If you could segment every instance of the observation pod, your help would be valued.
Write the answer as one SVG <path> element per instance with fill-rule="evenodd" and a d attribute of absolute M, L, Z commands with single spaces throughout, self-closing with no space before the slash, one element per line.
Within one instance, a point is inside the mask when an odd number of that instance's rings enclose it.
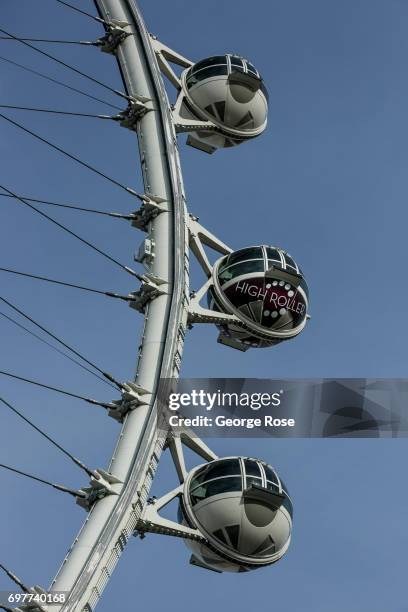
<path fill-rule="evenodd" d="M 304 329 L 308 318 L 309 292 L 301 270 L 292 258 L 280 248 L 267 246 L 257 246 L 242 249 L 224 257 L 215 264 L 213 271 L 213 286 L 208 293 L 209 306 L 212 310 L 234 315 L 239 321 L 218 325 L 220 332 L 219 342 L 244 350 L 251 347 L 261 348 L 271 346 L 296 336 Z"/>
<path fill-rule="evenodd" d="M 211 154 L 217 149 L 235 146 L 262 133 L 266 129 L 268 106 L 268 94 L 260 74 L 252 64 L 245 59 L 236 55 L 226 54 L 205 59 L 195 64 L 181 75 L 181 83 L 183 100 L 180 111 L 180 115 L 190 119 L 211 122 L 217 130 L 206 131 L 205 127 L 190 134 L 187 143 Z"/>
<path fill-rule="evenodd" d="M 244 572 L 274 563 L 282 557 L 288 548 L 291 536 L 293 512 L 292 504 L 285 486 L 272 467 L 259 460 L 240 457 L 231 457 L 210 462 L 193 470 L 185 482 L 183 500 L 180 509 L 180 519 L 203 534 L 207 540 L 208 544 L 191 541 L 185 541 L 193 553 L 190 563 L 216 571 Z"/>

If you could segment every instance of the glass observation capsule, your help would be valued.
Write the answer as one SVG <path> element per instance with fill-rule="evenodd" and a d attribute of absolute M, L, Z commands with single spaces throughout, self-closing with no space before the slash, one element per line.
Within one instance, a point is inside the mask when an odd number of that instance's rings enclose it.
<path fill-rule="evenodd" d="M 219 129 L 217 133 L 200 130 L 192 134 L 189 138 L 189 143 L 210 153 L 216 149 L 235 146 L 246 140 L 257 136 L 265 130 L 267 122 L 268 102 L 268 94 L 260 74 L 252 64 L 242 57 L 230 54 L 211 57 L 200 61 L 183 73 L 182 78 L 182 88 L 184 96 L 184 103 L 181 111 L 184 116 L 214 123 Z"/>
<path fill-rule="evenodd" d="M 272 467 L 257 459 L 238 457 L 231 457 L 210 462 L 193 470 L 187 478 L 179 518 L 189 525 L 198 529 L 206 538 L 208 545 L 193 541 L 185 541 L 193 553 L 191 563 L 217 571 L 244 572 L 274 563 L 282 557 L 289 546 L 292 528 L 293 508 L 287 489 Z"/>
<path fill-rule="evenodd" d="M 280 248 L 263 245 L 242 249 L 225 256 L 216 263 L 213 270 L 213 287 L 208 294 L 209 307 L 213 310 L 234 315 L 240 320 L 236 323 L 229 323 L 218 326 L 220 331 L 219 342 L 244 350 L 251 347 L 268 347 L 297 335 L 304 329 L 308 316 L 309 294 L 307 285 L 300 269 L 292 257 Z"/>

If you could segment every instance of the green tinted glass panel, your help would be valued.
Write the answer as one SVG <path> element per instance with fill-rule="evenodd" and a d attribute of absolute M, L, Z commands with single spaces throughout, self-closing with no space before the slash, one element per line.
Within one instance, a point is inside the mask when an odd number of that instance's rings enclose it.
<path fill-rule="evenodd" d="M 187 77 L 186 83 L 188 89 L 197 83 L 208 78 L 215 76 L 224 75 L 228 75 L 227 66 L 225 65 L 217 65 L 219 66 L 214 66 L 206 68 Z"/>
<path fill-rule="evenodd" d="M 297 268 L 296 264 L 292 258 L 289 255 L 285 254 L 284 258 L 285 256 L 286 263 L 289 267 L 290 266 L 295 269 L 296 272 Z"/>
<path fill-rule="evenodd" d="M 281 260 L 281 257 L 277 249 L 276 249 L 268 247 L 267 246 L 266 251 L 268 259 L 278 261 L 280 264 Z"/>
<path fill-rule="evenodd" d="M 256 478 L 252 476 L 247 476 L 246 479 L 246 487 L 248 488 L 253 485 L 257 486 L 262 487 L 262 481 L 260 478 Z"/>
<path fill-rule="evenodd" d="M 248 274 L 254 272 L 265 272 L 264 263 L 264 259 L 260 260 L 254 260 L 238 263 L 234 265 L 224 269 L 218 276 L 221 283 L 222 284 L 232 279 L 244 274 Z"/>
<path fill-rule="evenodd" d="M 263 258 L 263 251 L 261 247 L 252 247 L 248 248 L 245 248 L 230 254 L 227 259 L 228 265 L 234 264 L 234 263 L 251 259 L 258 259 Z"/>
<path fill-rule="evenodd" d="M 278 480 L 276 475 L 272 468 L 270 466 L 264 465 L 264 468 L 267 480 L 268 480 L 277 484 L 278 484 Z"/>
<path fill-rule="evenodd" d="M 255 476 L 260 478 L 261 474 L 259 465 L 256 461 L 249 459 L 245 459 L 244 463 L 245 465 L 245 471 L 248 477 L 249 476 Z"/>
<path fill-rule="evenodd" d="M 248 62 L 247 61 L 247 66 L 248 72 L 252 73 L 259 77 L 259 73 L 258 72 L 254 66 Z"/>
<path fill-rule="evenodd" d="M 275 483 L 268 480 L 266 484 L 266 488 L 276 493 L 279 493 L 279 486 Z"/>
<path fill-rule="evenodd" d="M 242 490 L 242 480 L 240 476 L 233 476 L 219 479 L 204 483 L 191 492 L 191 501 L 193 505 L 201 501 L 210 497 L 224 493 L 237 492 Z"/>
<path fill-rule="evenodd" d="M 225 476 L 240 475 L 241 473 L 240 463 L 238 459 L 226 459 L 204 467 L 193 479 L 191 483 L 191 489 L 205 481 Z"/>
<path fill-rule="evenodd" d="M 216 65 L 223 64 L 227 65 L 227 59 L 225 55 L 221 56 L 213 56 L 202 60 L 196 63 L 191 69 L 191 74 L 193 74 L 201 69 Z"/>

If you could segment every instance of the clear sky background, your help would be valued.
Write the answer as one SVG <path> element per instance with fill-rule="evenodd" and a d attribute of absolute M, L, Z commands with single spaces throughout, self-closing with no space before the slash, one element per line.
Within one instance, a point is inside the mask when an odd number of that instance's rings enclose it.
<path fill-rule="evenodd" d="M 401 0 L 289 0 L 173 2 L 140 0 L 148 28 L 170 46 L 194 60 L 225 52 L 236 52 L 251 59 L 263 75 L 270 93 L 269 127 L 261 138 L 210 157 L 180 145 L 190 211 L 233 248 L 265 243 L 281 246 L 291 253 L 303 269 L 310 286 L 312 319 L 303 335 L 274 349 L 241 353 L 216 344 L 216 328 L 196 326 L 187 337 L 183 375 L 194 377 L 406 377 L 406 318 L 408 295 L 406 279 L 407 103 L 408 2 Z M 406 440 L 214 440 L 213 447 L 219 455 L 244 454 L 261 457 L 275 465 L 289 487 L 296 508 L 293 541 L 288 555 L 275 566 L 245 575 L 212 574 L 188 565 L 189 553 L 181 541 L 153 536 L 130 543 L 98 608 L 102 612 L 119 608 L 219 610 L 277 609 L 281 612 L 407 612 L 406 581 L 407 520 Z M 0 273 L 2 294 L 123 381 L 132 377 L 142 318 L 123 303 Z M 85 515 L 67 496 L 1 471 L 0 560 L 30 584 L 48 585 Z M 3 197 L 0 203 L 0 265 L 107 290 L 127 292 L 135 289 L 132 278 L 19 204 Z M 133 211 L 138 205 L 131 197 L 0 119 L 0 183 L 22 195 L 121 212 Z M 0 393 L 92 467 L 106 467 L 120 427 L 97 408 L 0 377 Z M 0 110 L 131 187 L 141 189 L 136 137 L 113 122 Z M 109 388 L 25 334 L 0 316 L 0 368 L 108 402 L 113 397 Z M 0 461 L 75 488 L 86 484 L 86 476 L 8 411 L 0 406 Z M 0 27 L 22 36 L 92 40 L 102 33 L 97 24 L 49 0 L 7 0 L 3 2 Z M 116 111 L 28 74 L 0 60 L 0 103 L 97 113 Z M 129 265 L 143 235 L 121 221 L 44 207 L 51 214 Z M 32 67 L 122 107 L 122 100 L 14 42 L 0 41 L 0 55 Z M 38 45 L 111 85 L 122 88 L 114 59 L 88 47 Z M 153 492 L 158 496 L 176 483 L 172 467 L 163 461 Z M 77 5 L 94 12 L 91 0 L 76 1 Z M 0 589 L 10 588 L 9 580 L 0 576 Z M 13 316 L 5 305 L 0 311 Z"/>

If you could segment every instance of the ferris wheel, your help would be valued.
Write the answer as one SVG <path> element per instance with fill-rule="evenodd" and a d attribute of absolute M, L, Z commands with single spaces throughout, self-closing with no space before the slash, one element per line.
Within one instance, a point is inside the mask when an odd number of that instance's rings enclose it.
<path fill-rule="evenodd" d="M 55 279 L 4 268 L 4 272 L 102 294 L 128 303 L 144 320 L 134 380 L 124 381 L 87 357 L 21 307 L 5 297 L 0 299 L 11 311 L 7 318 L 22 328 L 21 317 L 48 343 L 88 372 L 108 383 L 119 395 L 119 399 L 99 401 L 8 372 L 1 374 L 100 406 L 122 427 L 108 468 L 89 468 L 10 401 L 0 397 L 2 404 L 49 441 L 90 478 L 89 485 L 74 490 L 7 465 L 1 467 L 67 492 L 88 514 L 49 588 L 28 587 L 5 564 L 2 568 L 32 600 L 18 600 L 2 607 L 17 610 L 46 610 L 51 602 L 53 611 L 93 611 L 131 536 L 150 532 L 183 539 L 191 551 L 190 563 L 211 571 L 246 572 L 275 563 L 286 553 L 291 540 L 293 509 L 288 489 L 274 468 L 262 459 L 243 456 L 220 458 L 188 429 L 176 432 L 163 425 L 158 404 L 159 380 L 179 378 L 184 344 L 193 324 L 217 326 L 219 342 L 229 349 L 243 351 L 266 348 L 298 336 L 309 320 L 309 289 L 299 263 L 279 245 L 245 245 L 234 251 L 228 244 L 228 237 L 216 237 L 188 210 L 176 138 L 187 135 L 187 144 L 205 154 L 219 154 L 217 150 L 238 146 L 262 134 L 267 125 L 268 91 L 260 73 L 248 59 L 231 52 L 194 62 L 170 48 L 148 32 L 138 6 L 131 0 L 95 0 L 97 15 L 63 0 L 55 0 L 59 5 L 98 22 L 103 29 L 97 41 L 77 41 L 84 46 L 93 46 L 116 58 L 123 82 L 123 92 L 38 47 L 38 39 L 25 39 L 0 28 L 1 35 L 23 45 L 60 66 L 93 81 L 119 99 L 114 115 L 97 115 L 97 119 L 115 121 L 138 138 L 143 189 L 135 190 L 15 119 L 0 113 L 5 121 L 124 191 L 139 204 L 133 213 L 110 212 L 36 199 L 21 194 L 17 188 L 1 185 L 2 196 L 14 200 L 109 261 L 140 283 L 138 289 L 127 294 L 98 290 Z M 44 203 L 124 219 L 144 235 L 135 259 L 144 269 L 140 273 L 43 210 Z M 162 453 L 166 450 L 171 454 L 180 482 L 158 499 L 148 496 Z M 189 254 L 193 254 L 205 278 L 200 289 L 191 292 L 189 282 Z M 179 503 L 178 521 L 167 519 L 159 512 L 175 499 Z M 198 466 L 188 471 L 184 455 L 185 447 L 197 455 Z M 173 86 L 173 100 L 169 100 L 163 77 Z M 214 264 L 208 254 L 209 248 L 215 254 Z M 76 115 L 49 109 L 45 112 Z M 63 600 L 55 599 L 60 592 L 66 594 Z M 26 111 L 46 111 L 26 106 Z"/>

